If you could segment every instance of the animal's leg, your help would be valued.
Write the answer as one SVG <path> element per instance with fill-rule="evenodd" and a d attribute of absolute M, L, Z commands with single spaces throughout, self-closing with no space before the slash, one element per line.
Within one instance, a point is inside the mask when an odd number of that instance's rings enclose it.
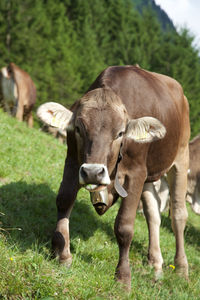
<path fill-rule="evenodd" d="M 160 200 L 157 194 L 155 187 L 153 183 L 145 183 L 144 186 L 142 195 L 143 207 L 148 227 L 149 233 L 149 243 L 148 256 L 149 264 L 153 265 L 155 269 L 155 278 L 158 279 L 162 274 L 162 268 L 163 260 L 160 248 L 160 225 L 161 221 L 160 214 Z"/>
<path fill-rule="evenodd" d="M 52 247 L 54 254 L 59 256 L 60 263 L 64 263 L 68 266 L 72 263 L 72 256 L 70 252 L 69 224 L 69 219 L 70 215 L 76 196 L 78 189 L 78 168 L 76 164 L 74 164 L 72 160 L 68 159 L 66 161 L 64 173 L 62 182 L 59 191 L 57 198 L 57 214 L 58 216 L 56 229 L 53 235 L 52 242 Z"/>
<path fill-rule="evenodd" d="M 133 235 L 133 228 L 136 212 L 142 191 L 143 183 L 137 181 L 140 176 L 136 177 L 132 176 L 132 177 L 129 183 L 129 187 L 127 191 L 129 195 L 121 201 L 121 205 L 116 218 L 115 223 L 115 233 L 119 248 L 119 259 L 118 264 L 116 270 L 116 278 L 119 282 L 123 283 L 128 290 L 131 288 L 131 274 L 129 262 L 129 250 Z"/>
<path fill-rule="evenodd" d="M 198 183 L 198 181 L 196 184 L 194 193 L 192 199 L 192 204 L 191 206 L 193 210 L 196 214 L 200 215 L 200 187 Z"/>
<path fill-rule="evenodd" d="M 187 146 L 176 158 L 175 164 L 169 173 L 169 181 L 171 198 L 170 205 L 171 222 L 176 241 L 176 252 L 174 261 L 178 271 L 180 273 L 186 278 L 188 277 L 188 264 L 184 248 L 184 231 L 188 215 L 186 207 L 186 202 L 185 198 L 187 189 L 187 172 L 189 164 L 189 152 Z"/>
<path fill-rule="evenodd" d="M 24 108 L 23 104 L 19 101 L 18 102 L 17 108 L 16 117 L 19 121 L 23 121 Z"/>
<path fill-rule="evenodd" d="M 160 205 L 160 212 L 167 211 L 165 210 L 169 209 L 169 188 L 166 177 L 165 175 L 161 177 L 159 181 L 153 182 L 154 188 L 155 186 L 157 200 L 159 201 Z"/>
<path fill-rule="evenodd" d="M 188 178 L 188 184 L 187 193 L 186 202 L 187 200 L 190 204 L 192 209 L 195 213 L 200 215 L 200 179 L 197 175 L 195 179 Z"/>
<path fill-rule="evenodd" d="M 6 102 L 8 101 L 4 101 L 4 107 L 5 111 L 9 114 L 11 114 L 11 110 L 9 105 L 10 104 Z"/>
<path fill-rule="evenodd" d="M 12 111 L 12 115 L 15 117 L 17 113 L 18 103 L 18 99 L 16 98 L 14 98 Z"/>
<path fill-rule="evenodd" d="M 32 128 L 33 126 L 33 119 L 32 112 L 29 112 L 27 116 L 27 121 L 28 127 Z"/>
<path fill-rule="evenodd" d="M 14 116 L 15 118 L 17 111 L 17 105 L 14 105 L 12 111 L 12 116 Z"/>

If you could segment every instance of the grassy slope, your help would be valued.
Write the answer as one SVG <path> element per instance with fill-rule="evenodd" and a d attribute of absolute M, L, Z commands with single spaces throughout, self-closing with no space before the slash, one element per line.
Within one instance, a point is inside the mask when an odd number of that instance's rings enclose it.
<path fill-rule="evenodd" d="M 118 207 L 118 203 L 101 218 L 96 214 L 90 202 L 88 195 L 85 190 L 81 190 L 72 213 L 70 222 L 71 240 L 71 248 L 74 260 L 71 269 L 59 265 L 56 260 L 50 260 L 50 241 L 52 232 L 55 226 L 56 216 L 55 198 L 62 177 L 66 148 L 53 138 L 35 129 L 29 129 L 24 125 L 0 111 L 0 212 L 5 213 L 0 218 L 0 299 L 152 299 L 199 299 L 200 281 L 200 217 L 193 214 L 188 207 L 189 219 L 185 234 L 186 241 L 185 245 L 190 268 L 190 281 L 188 282 L 178 277 L 169 265 L 173 264 L 174 248 L 174 239 L 171 229 L 170 222 L 166 214 L 162 216 L 161 245 L 164 261 L 164 279 L 155 284 L 152 270 L 147 263 L 147 257 L 148 235 L 144 216 L 138 215 L 135 224 L 135 234 L 130 253 L 130 259 L 132 267 L 132 291 L 131 295 L 126 295 L 114 281 L 114 273 L 118 257 L 118 249 L 113 231 L 113 226 Z"/>

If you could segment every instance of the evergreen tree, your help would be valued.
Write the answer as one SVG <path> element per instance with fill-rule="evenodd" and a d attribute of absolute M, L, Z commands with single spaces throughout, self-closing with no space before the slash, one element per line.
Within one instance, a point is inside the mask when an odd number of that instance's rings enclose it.
<path fill-rule="evenodd" d="M 163 32 L 156 16 L 152 11 L 152 6 L 145 9 L 139 13 L 134 6 L 135 0 L 61 0 L 27 0 L 23 2 L 19 0 L 0 0 L 0 67 L 12 61 L 28 72 L 36 84 L 37 90 L 37 106 L 46 101 L 57 101 L 69 107 L 74 101 L 84 93 L 102 70 L 109 65 L 133 64 L 137 63 L 143 68 L 168 75 L 178 80 L 182 85 L 190 104 L 192 136 L 200 132 L 200 124 L 199 120 L 200 112 L 200 58 L 199 53 L 193 45 L 193 36 L 184 28 L 180 33 L 173 30 Z"/>
<path fill-rule="evenodd" d="M 199 116 L 200 118 L 200 84 L 199 86 L 200 78 L 200 59 L 199 55 L 198 50 L 194 48 L 192 44 L 194 39 L 194 37 L 189 33 L 187 29 L 183 29 L 180 33 L 174 32 L 169 32 L 165 34 L 162 46 L 158 55 L 159 59 L 159 63 L 157 63 L 157 68 L 160 73 L 166 74 L 174 78 L 180 82 L 183 87 L 185 95 L 188 99 L 190 106 L 190 115 L 192 136 L 193 136 L 199 133 L 200 129 Z"/>
<path fill-rule="evenodd" d="M 105 68 L 104 57 L 102 54 L 101 41 L 99 40 L 100 34 L 100 28 L 104 23 L 98 24 L 99 14 L 103 7 L 100 0 L 88 1 L 76 0 L 71 2 L 68 8 L 68 12 L 71 23 L 72 22 L 75 33 L 76 31 L 78 41 L 77 45 L 78 69 L 81 75 L 82 83 L 81 92 L 83 93 L 87 90 L 89 86 L 95 79 L 99 73 L 101 71 Z"/>
<path fill-rule="evenodd" d="M 108 65 L 130 64 L 134 64 L 139 62 L 137 53 L 138 47 L 138 40 L 139 28 L 141 20 L 138 12 L 133 9 L 132 1 L 126 0 L 128 1 L 118 0 L 110 0 L 107 5 L 107 12 L 109 21 L 107 30 L 109 37 L 108 47 L 105 52 L 106 56 L 106 61 Z"/>
<path fill-rule="evenodd" d="M 9 0 L 11 4 L 9 8 L 10 22 L 9 28 L 10 40 L 9 48 L 4 53 L 4 60 L 2 66 L 9 61 L 13 61 L 30 74 L 37 86 L 37 105 L 45 101 L 58 101 L 69 106 L 80 94 L 77 89 L 77 86 L 81 85 L 80 77 L 77 73 L 77 53 L 75 52 L 76 46 L 76 37 L 71 25 L 66 15 L 66 10 L 65 5 L 58 0 L 48 0 L 44 2 L 39 0 L 32 1 L 28 0 L 23 3 L 19 0 Z M 4 5 L 4 19 L 8 14 L 8 7 Z M 0 42 L 5 44 L 6 33 Z M 6 1 L 4 0 L 5 5 Z"/>
<path fill-rule="evenodd" d="M 144 8 L 143 11 L 142 17 L 142 21 L 140 22 L 138 38 L 137 42 L 138 46 L 137 50 L 137 54 L 139 65 L 140 63 L 142 67 L 147 69 L 156 71 L 157 58 L 162 41 L 163 38 L 161 28 L 151 8 L 147 9 Z"/>

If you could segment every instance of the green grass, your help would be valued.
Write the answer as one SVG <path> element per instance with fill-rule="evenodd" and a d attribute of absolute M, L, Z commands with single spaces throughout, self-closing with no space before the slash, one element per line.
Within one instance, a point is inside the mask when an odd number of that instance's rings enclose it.
<path fill-rule="evenodd" d="M 143 215 L 137 215 L 135 226 L 135 233 L 130 252 L 130 260 L 132 268 L 132 291 L 128 296 L 114 280 L 114 274 L 118 259 L 118 249 L 113 231 L 113 226 L 119 203 L 114 206 L 102 217 L 97 215 L 90 202 L 88 193 L 82 189 L 79 193 L 70 220 L 71 248 L 73 256 L 73 262 L 70 269 L 60 266 L 56 260 L 51 260 L 50 256 L 51 236 L 56 224 L 56 213 L 55 198 L 61 181 L 66 151 L 66 147 L 52 137 L 45 134 L 36 129 L 28 129 L 24 123 L 20 123 L 0 111 L 0 212 L 5 215 L 0 214 L 0 299 L 113 299 L 200 299 L 199 293 L 200 289 L 200 217 L 194 215 L 188 206 L 189 218 L 185 232 L 185 247 L 189 263 L 190 281 L 179 278 L 169 265 L 173 263 L 175 248 L 174 237 L 171 230 L 170 222 L 166 213 L 162 216 L 161 239 L 161 247 L 164 260 L 164 278 L 155 283 L 153 271 L 148 265 L 147 260 L 148 235 L 145 221 Z"/>

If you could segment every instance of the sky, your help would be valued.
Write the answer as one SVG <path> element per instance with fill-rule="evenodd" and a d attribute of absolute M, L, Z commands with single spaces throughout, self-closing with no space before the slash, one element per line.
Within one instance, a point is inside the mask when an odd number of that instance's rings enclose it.
<path fill-rule="evenodd" d="M 195 37 L 194 45 L 196 45 L 200 50 L 200 0 L 155 0 L 155 3 L 161 7 L 168 15 L 177 29 L 181 28 L 182 27 L 187 27 L 190 31 Z"/>

